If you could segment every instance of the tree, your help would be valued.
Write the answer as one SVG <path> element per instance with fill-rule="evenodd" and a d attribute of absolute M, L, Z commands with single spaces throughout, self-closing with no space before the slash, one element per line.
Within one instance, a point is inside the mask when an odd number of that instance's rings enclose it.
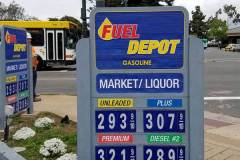
<path fill-rule="evenodd" d="M 206 16 L 203 13 L 200 8 L 200 6 L 196 6 L 196 11 L 192 11 L 192 20 L 190 22 L 190 33 L 195 35 L 200 38 L 205 38 L 207 34 L 208 26 L 207 27 L 207 22 L 204 21 Z"/>
<path fill-rule="evenodd" d="M 225 5 L 224 8 L 224 13 L 226 13 L 230 19 L 231 18 L 233 21 L 233 23 L 239 23 L 240 21 L 240 14 L 237 10 L 235 6 L 231 5 Z"/>
<path fill-rule="evenodd" d="M 82 30 L 82 26 L 81 22 L 77 19 L 73 17 L 69 16 L 65 16 L 63 17 L 59 20 L 65 21 L 69 21 L 74 23 L 77 24 L 78 27 L 77 30 L 78 37 L 81 37 Z"/>
<path fill-rule="evenodd" d="M 79 20 L 71 16 L 66 16 L 68 15 L 65 16 L 59 19 L 62 21 L 70 21 L 78 25 L 80 29 L 82 26 L 82 25 Z"/>
<path fill-rule="evenodd" d="M 208 23 L 209 23 L 209 27 L 208 34 L 209 39 L 216 39 L 218 41 L 222 41 L 222 42 L 226 40 L 227 36 L 227 32 L 228 28 L 226 21 L 221 20 L 216 17 L 212 18 L 211 18 Z"/>
<path fill-rule="evenodd" d="M 163 6 L 165 5 L 172 6 L 175 0 L 105 0 L 105 6 L 108 7 L 121 7 L 126 5 L 130 7 L 139 6 Z M 89 0 L 89 2 L 93 3 L 93 0 Z M 92 8 L 89 9 L 89 10 L 90 11 Z"/>
<path fill-rule="evenodd" d="M 168 6 L 172 6 L 175 0 L 101 0 L 105 2 L 105 7 L 121 7 L 126 6 L 130 7 L 147 6 L 163 6 L 167 5 Z M 95 7 L 95 5 L 90 6 L 87 10 L 89 12 L 91 12 Z M 93 4 L 95 2 L 93 1 L 97 1 L 97 0 L 88 0 L 89 2 Z"/>
<path fill-rule="evenodd" d="M 162 6 L 166 5 L 168 6 L 172 6 L 175 0 L 128 0 L 128 6 Z"/>
<path fill-rule="evenodd" d="M 40 20 L 36 17 L 28 15 L 25 15 L 24 18 L 24 20 L 29 21 L 38 21 Z"/>
<path fill-rule="evenodd" d="M 222 14 L 222 9 L 221 8 L 218 10 L 217 11 L 215 14 L 215 18 L 216 18 L 220 17 L 218 16 Z M 210 18 L 211 20 L 211 17 Z"/>
<path fill-rule="evenodd" d="M 24 13 L 25 11 L 23 7 L 22 7 L 14 1 L 11 3 L 10 3 L 7 9 L 7 15 L 6 19 L 9 20 L 20 20 L 24 19 Z"/>
<path fill-rule="evenodd" d="M 69 16 L 65 15 L 65 16 L 59 19 L 57 18 L 48 18 L 49 21 L 68 21 L 72 22 L 77 25 L 77 28 L 74 29 L 77 30 L 73 33 L 77 33 L 79 38 L 80 37 L 81 37 L 82 26 L 81 22 L 77 19 L 71 16 Z"/>
<path fill-rule="evenodd" d="M 4 3 L 0 2 L 0 20 L 26 20 L 37 19 L 34 17 L 32 17 L 28 15 L 25 15 L 25 11 L 23 7 L 18 4 L 14 1 L 12 1 L 7 7 Z"/>
<path fill-rule="evenodd" d="M 3 20 L 4 19 L 7 8 L 6 7 L 1 1 L 0 4 L 0 20 Z"/>
<path fill-rule="evenodd" d="M 48 21 L 59 21 L 59 19 L 57 18 L 48 18 Z"/>

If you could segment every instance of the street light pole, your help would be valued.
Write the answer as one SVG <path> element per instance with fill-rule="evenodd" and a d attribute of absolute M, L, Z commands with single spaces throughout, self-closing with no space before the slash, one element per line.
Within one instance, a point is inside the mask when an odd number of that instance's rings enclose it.
<path fill-rule="evenodd" d="M 105 0 L 96 0 L 96 7 L 105 7 Z"/>
<path fill-rule="evenodd" d="M 128 6 L 128 0 L 122 0 L 121 4 L 125 5 L 123 6 L 126 7 Z"/>
<path fill-rule="evenodd" d="M 82 22 L 82 38 L 88 38 L 87 28 L 87 24 L 86 9 L 86 0 L 82 0 L 81 16 Z"/>
<path fill-rule="evenodd" d="M 87 28 L 87 24 L 86 9 L 86 0 L 82 0 L 81 16 L 82 22 L 82 38 L 88 38 Z M 96 0 L 96 7 L 105 7 L 105 0 Z M 126 8 L 127 6 L 128 0 L 122 0 L 121 3 L 122 5 L 123 3 Z"/>

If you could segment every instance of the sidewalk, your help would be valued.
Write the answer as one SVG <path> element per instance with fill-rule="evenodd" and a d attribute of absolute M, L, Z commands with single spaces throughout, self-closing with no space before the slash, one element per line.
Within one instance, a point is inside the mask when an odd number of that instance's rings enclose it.
<path fill-rule="evenodd" d="M 63 117 L 63 116 L 68 115 L 71 120 L 76 122 L 77 120 L 77 97 L 75 96 L 57 95 L 41 95 L 41 97 L 42 101 L 34 103 L 34 113 L 38 113 L 44 111 L 51 112 Z"/>
<path fill-rule="evenodd" d="M 219 114 L 214 114 L 209 112 L 205 112 L 205 159 L 208 160 L 240 160 L 240 119 L 227 116 Z"/>
<path fill-rule="evenodd" d="M 205 112 L 205 160 L 240 160 L 240 119 L 222 115 L 218 114 L 214 114 L 209 112 Z M 41 95 L 42 101 L 40 102 L 34 103 L 34 112 L 37 113 L 44 111 L 52 112 L 56 114 L 62 116 L 68 115 L 71 120 L 77 121 L 77 96 L 59 95 Z"/>

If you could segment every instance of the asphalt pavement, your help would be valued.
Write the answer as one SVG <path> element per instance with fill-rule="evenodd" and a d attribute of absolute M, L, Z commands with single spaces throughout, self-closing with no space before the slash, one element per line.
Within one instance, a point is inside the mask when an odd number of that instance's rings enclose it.
<path fill-rule="evenodd" d="M 40 94 L 76 94 L 76 68 L 73 64 L 73 66 L 61 67 L 61 66 L 50 68 L 45 69 L 41 71 L 38 71 L 38 75 L 37 90 Z"/>
<path fill-rule="evenodd" d="M 210 48 L 205 51 L 205 63 L 204 61 L 205 73 L 204 81 L 205 87 L 205 110 L 215 113 L 236 117 L 240 117 L 240 52 L 227 52 L 214 48 Z"/>
<path fill-rule="evenodd" d="M 240 52 L 226 52 L 222 50 L 215 48 L 209 48 L 205 50 L 204 70 L 205 70 L 204 76 L 205 92 L 205 110 L 208 111 L 236 117 L 240 117 Z M 37 90 L 42 94 L 76 94 L 76 73 L 75 66 L 71 66 L 67 67 L 57 67 L 43 70 L 38 72 L 38 81 Z"/>
<path fill-rule="evenodd" d="M 205 51 L 205 61 L 204 65 L 205 69 L 205 96 L 240 96 L 240 52 L 226 52 L 222 50 L 221 51 L 215 48 L 210 48 Z"/>

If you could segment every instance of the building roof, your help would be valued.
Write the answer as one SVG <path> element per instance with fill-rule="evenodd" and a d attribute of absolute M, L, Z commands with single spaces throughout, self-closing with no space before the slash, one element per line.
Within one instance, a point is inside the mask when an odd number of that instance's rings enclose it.
<path fill-rule="evenodd" d="M 227 31 L 228 36 L 240 36 L 240 27 L 236 27 L 236 28 L 231 29 Z"/>

